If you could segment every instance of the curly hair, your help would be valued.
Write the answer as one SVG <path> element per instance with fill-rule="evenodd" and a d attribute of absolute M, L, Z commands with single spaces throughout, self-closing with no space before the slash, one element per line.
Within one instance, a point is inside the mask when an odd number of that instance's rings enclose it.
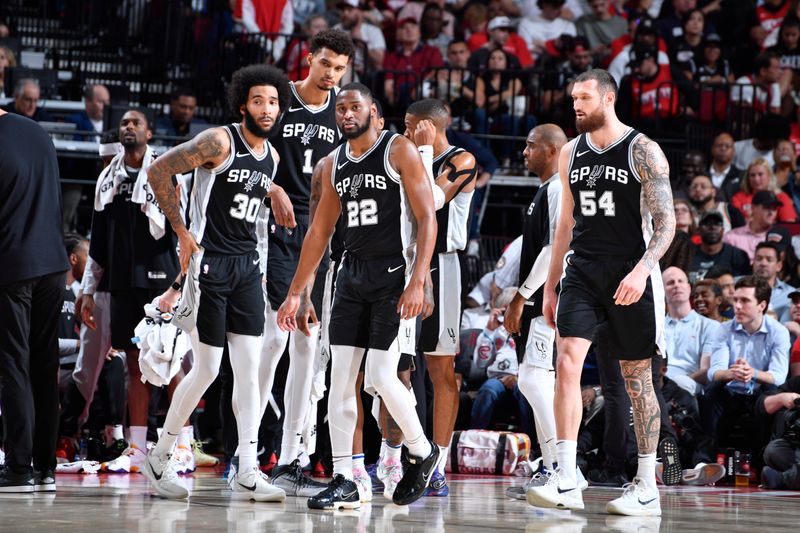
<path fill-rule="evenodd" d="M 346 55 L 350 58 L 353 58 L 355 51 L 355 46 L 352 39 L 349 34 L 341 30 L 323 30 L 311 39 L 309 47 L 309 51 L 313 56 L 324 47 L 339 55 Z"/>
<path fill-rule="evenodd" d="M 260 64 L 243 67 L 235 72 L 229 85 L 227 98 L 229 107 L 232 114 L 237 117 L 241 116 L 240 108 L 247 103 L 249 92 L 252 87 L 266 85 L 275 87 L 278 93 L 279 106 L 281 113 L 289 106 L 291 95 L 290 83 L 285 73 L 275 67 Z"/>

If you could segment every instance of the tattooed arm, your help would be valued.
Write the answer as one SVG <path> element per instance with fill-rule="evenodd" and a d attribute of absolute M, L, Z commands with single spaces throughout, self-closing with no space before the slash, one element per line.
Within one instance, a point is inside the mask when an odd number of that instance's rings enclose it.
<path fill-rule="evenodd" d="M 670 245 L 675 232 L 675 220 L 669 176 L 669 166 L 665 156 L 657 143 L 642 135 L 632 148 L 633 165 L 641 181 L 643 200 L 653 218 L 653 235 L 643 256 L 631 273 L 622 280 L 614 296 L 617 305 L 629 305 L 638 301 L 643 293 L 648 277 Z"/>
<path fill-rule="evenodd" d="M 172 176 L 185 173 L 199 167 L 214 168 L 223 162 L 229 154 L 230 146 L 229 138 L 222 128 L 211 128 L 201 133 L 191 140 L 174 147 L 154 161 L 147 171 L 148 179 L 159 205 L 179 239 L 181 270 L 185 273 L 192 254 L 200 248 L 189 233 L 181 216 L 180 209 L 172 182 Z"/>

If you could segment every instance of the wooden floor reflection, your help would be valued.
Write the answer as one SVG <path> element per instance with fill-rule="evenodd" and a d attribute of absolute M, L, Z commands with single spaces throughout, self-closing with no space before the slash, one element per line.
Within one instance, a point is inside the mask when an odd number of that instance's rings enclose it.
<path fill-rule="evenodd" d="M 144 533 L 211 532 L 250 533 L 269 531 L 286 532 L 445 532 L 532 531 L 570 533 L 597 531 L 643 532 L 732 531 L 800 531 L 800 493 L 727 488 L 671 488 L 661 490 L 663 514 L 660 520 L 607 516 L 604 511 L 605 503 L 619 493 L 615 490 L 591 488 L 585 492 L 586 510 L 580 513 L 538 510 L 524 502 L 506 499 L 504 489 L 519 479 L 457 476 L 450 481 L 450 496 L 445 498 L 424 498 L 410 506 L 398 507 L 376 494 L 373 502 L 356 511 L 322 512 L 308 510 L 304 499 L 290 498 L 283 504 L 249 503 L 232 501 L 218 472 L 206 470 L 184 478 L 194 491 L 189 501 L 168 501 L 151 496 L 145 479 L 140 475 L 58 475 L 59 490 L 56 494 L 0 495 L 0 531 L 31 531 L 80 533 L 131 531 Z"/>

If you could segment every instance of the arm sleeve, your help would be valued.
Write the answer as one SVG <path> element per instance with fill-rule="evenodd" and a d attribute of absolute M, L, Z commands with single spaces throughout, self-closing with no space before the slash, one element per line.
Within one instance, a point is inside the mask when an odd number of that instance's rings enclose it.
<path fill-rule="evenodd" d="M 547 278 L 551 259 L 552 245 L 543 247 L 523 284 L 518 289 L 519 294 L 529 300 L 537 289 L 543 285 Z"/>
<path fill-rule="evenodd" d="M 104 270 L 98 263 L 94 261 L 90 254 L 87 258 L 86 264 L 82 279 L 81 292 L 86 295 L 93 295 L 96 291 L 98 285 L 103 276 Z"/>
<path fill-rule="evenodd" d="M 785 382 L 789 366 L 789 361 L 790 339 L 788 330 L 781 324 L 775 324 L 774 331 L 775 338 L 772 347 L 767 370 L 773 375 L 775 385 L 780 386 Z"/>
<path fill-rule="evenodd" d="M 418 149 L 427 175 L 430 181 L 432 189 L 434 202 L 434 206 L 437 211 L 443 207 L 445 202 L 445 196 L 443 191 L 435 182 L 436 176 L 433 176 L 433 170 L 432 166 L 433 162 L 433 147 L 429 145 L 418 146 Z"/>

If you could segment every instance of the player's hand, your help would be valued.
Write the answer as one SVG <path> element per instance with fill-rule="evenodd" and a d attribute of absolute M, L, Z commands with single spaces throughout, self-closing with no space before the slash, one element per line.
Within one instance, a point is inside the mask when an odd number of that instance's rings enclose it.
<path fill-rule="evenodd" d="M 91 330 L 96 330 L 97 326 L 93 315 L 95 307 L 94 299 L 92 294 L 84 294 L 82 297 L 81 318 L 82 322 Z"/>
<path fill-rule="evenodd" d="M 82 312 L 83 294 L 81 293 L 80 292 L 76 299 L 75 303 L 74 316 L 81 320 L 82 314 Z"/>
<path fill-rule="evenodd" d="M 644 291 L 649 273 L 646 268 L 638 264 L 620 283 L 614 295 L 614 300 L 616 305 L 630 305 L 639 301 Z"/>
<path fill-rule="evenodd" d="M 186 273 L 193 254 L 200 251 L 200 249 L 194 237 L 190 234 L 188 230 L 185 230 L 178 234 L 179 244 L 179 258 L 182 274 Z"/>
<path fill-rule="evenodd" d="M 435 126 L 431 120 L 425 119 L 419 121 L 414 132 L 414 141 L 417 146 L 433 145 L 435 140 L 436 132 Z"/>
<path fill-rule="evenodd" d="M 424 284 L 420 283 L 411 283 L 406 287 L 401 296 L 397 305 L 397 311 L 400 315 L 402 319 L 409 319 L 417 317 L 422 311 L 424 300 Z"/>
<path fill-rule="evenodd" d="M 548 284 L 545 284 L 543 290 L 543 315 L 549 328 L 555 329 L 556 309 L 558 298 L 553 287 L 548 286 Z"/>
<path fill-rule="evenodd" d="M 506 330 L 511 334 L 519 334 L 521 329 L 520 325 L 520 321 L 525 301 L 524 297 L 517 292 L 505 312 L 504 319 L 504 325 Z"/>
<path fill-rule="evenodd" d="M 290 293 L 280 307 L 277 314 L 277 326 L 283 331 L 287 331 L 292 332 L 297 330 L 297 314 L 300 307 L 301 299 L 301 295 L 295 295 Z"/>
<path fill-rule="evenodd" d="M 504 385 L 507 390 L 513 390 L 517 383 L 517 377 L 513 375 L 507 374 L 498 380 Z"/>
<path fill-rule="evenodd" d="M 172 313 L 177 305 L 181 295 L 180 291 L 178 291 L 170 287 L 159 297 L 159 311 L 166 313 Z"/>
<path fill-rule="evenodd" d="M 423 287 L 424 291 L 424 300 L 422 312 L 422 316 L 423 320 L 427 318 L 432 315 L 435 309 L 435 302 L 433 292 L 433 286 L 430 271 L 426 277 L 425 282 Z"/>
<path fill-rule="evenodd" d="M 319 322 L 310 295 L 311 291 L 309 287 L 303 294 L 300 300 L 300 305 L 296 315 L 296 322 L 299 331 L 309 338 L 312 334 L 309 323 L 316 326 Z"/>
<path fill-rule="evenodd" d="M 285 191 L 282 187 L 278 186 L 273 183 L 270 187 L 269 195 L 271 202 L 271 208 L 274 219 L 277 224 L 286 228 L 293 228 L 297 226 L 292 203 Z"/>

